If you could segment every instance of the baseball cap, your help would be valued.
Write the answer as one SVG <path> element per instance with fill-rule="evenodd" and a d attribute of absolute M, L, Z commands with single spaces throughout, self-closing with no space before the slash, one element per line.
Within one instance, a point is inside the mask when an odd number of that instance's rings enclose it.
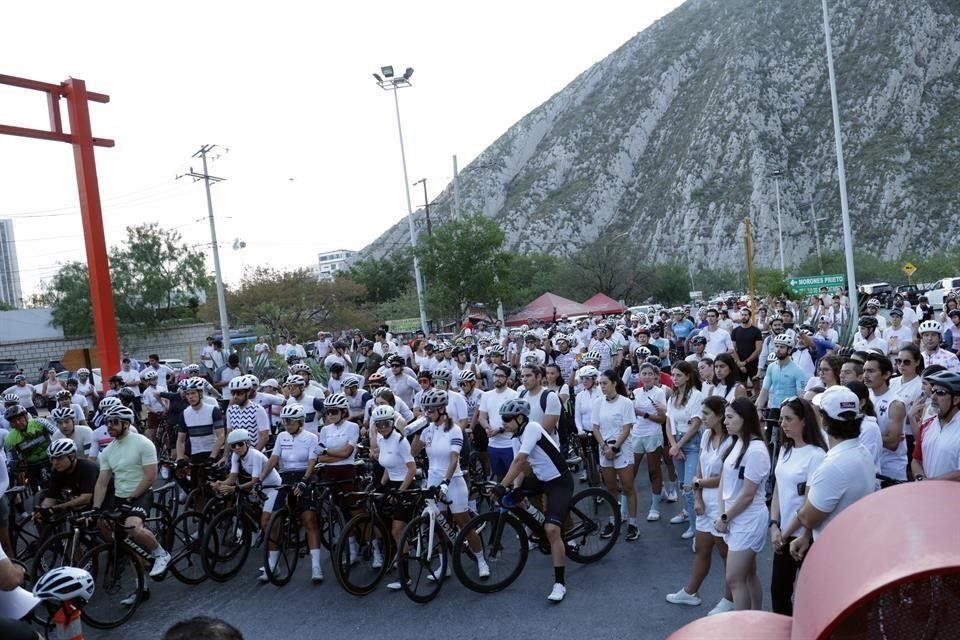
<path fill-rule="evenodd" d="M 860 401 L 856 394 L 847 387 L 837 385 L 829 387 L 825 392 L 815 395 L 812 402 L 822 413 L 833 420 L 844 421 L 849 421 L 860 417 Z"/>
<path fill-rule="evenodd" d="M 892 316 L 896 316 L 903 317 L 903 314 L 904 315 L 902 310 L 898 308 L 894 308 L 890 310 L 889 314 Z"/>

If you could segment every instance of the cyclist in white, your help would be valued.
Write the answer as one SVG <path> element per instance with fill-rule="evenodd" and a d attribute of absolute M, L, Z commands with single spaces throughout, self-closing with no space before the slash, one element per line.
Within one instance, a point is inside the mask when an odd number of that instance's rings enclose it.
<path fill-rule="evenodd" d="M 95 459 L 98 452 L 92 429 L 85 425 L 76 425 L 74 418 L 74 412 L 69 408 L 58 407 L 51 412 L 51 418 L 57 426 L 58 432 L 54 435 L 54 439 L 69 439 L 75 443 L 80 459 Z"/>
<path fill-rule="evenodd" d="M 502 499 L 507 491 L 528 467 L 532 472 L 532 477 L 526 477 L 523 482 L 524 488 L 540 492 L 546 496 L 544 531 L 549 541 L 554 570 L 554 585 L 547 599 L 554 602 L 561 602 L 566 594 L 565 577 L 565 564 L 566 552 L 560 529 L 566 519 L 574 489 L 574 480 L 557 445 L 538 423 L 530 421 L 530 403 L 520 398 L 507 401 L 500 409 L 500 415 L 505 429 L 520 439 L 520 446 L 508 472 L 496 488 L 496 492 Z"/>
<path fill-rule="evenodd" d="M 226 411 L 226 430 L 228 435 L 236 430 L 242 430 L 247 433 L 251 446 L 262 452 L 268 443 L 270 432 L 270 420 L 264 408 L 250 398 L 251 392 L 256 390 L 257 386 L 255 377 L 251 375 L 242 375 L 234 378 L 228 383 L 231 399 Z"/>

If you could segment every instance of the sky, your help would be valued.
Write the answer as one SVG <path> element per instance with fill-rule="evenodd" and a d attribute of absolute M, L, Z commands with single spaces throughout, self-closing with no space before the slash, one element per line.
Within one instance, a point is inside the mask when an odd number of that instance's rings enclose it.
<path fill-rule="evenodd" d="M 96 157 L 108 247 L 124 242 L 127 226 L 155 221 L 178 231 L 186 243 L 205 252 L 212 271 L 210 232 L 202 183 L 175 177 L 201 165 L 192 155 L 205 143 L 224 146 L 208 171 L 227 180 L 214 186 L 212 194 L 224 280 L 237 284 L 246 268 L 261 265 L 285 268 L 315 265 L 319 252 L 337 249 L 360 250 L 407 213 L 393 96 L 377 87 L 372 75 L 383 65 L 414 69 L 413 86 L 399 93 L 410 183 L 426 177 L 431 200 L 452 180 L 454 153 L 462 169 L 518 120 L 643 29 L 682 4 L 682 0 L 504 1 L 465 4 L 426 0 L 414 2 L 312 3 L 182 2 L 14 3 L 4 8 L 4 36 L 0 40 L 0 73 L 54 83 L 73 77 L 84 79 L 89 90 L 111 95 L 110 104 L 91 104 L 94 136 L 115 139 L 114 149 L 97 148 Z M 85 259 L 71 148 L 63 143 L 0 136 L 0 218 L 13 218 L 24 297 L 28 297 L 66 261 Z M 44 95 L 0 86 L 0 124 L 48 128 Z M 423 203 L 422 185 L 411 191 L 414 209 Z M 236 239 L 247 247 L 233 250 Z"/>

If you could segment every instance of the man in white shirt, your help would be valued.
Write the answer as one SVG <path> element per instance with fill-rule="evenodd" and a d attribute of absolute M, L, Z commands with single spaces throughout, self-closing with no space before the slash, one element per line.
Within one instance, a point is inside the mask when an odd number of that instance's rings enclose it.
<path fill-rule="evenodd" d="M 343 341 L 338 341 L 333 344 L 333 353 L 329 353 L 323 361 L 323 365 L 327 370 L 329 372 L 334 364 L 340 364 L 346 372 L 352 369 L 349 357 L 346 354 L 347 345 Z"/>
<path fill-rule="evenodd" d="M 910 307 L 905 301 L 901 294 L 895 294 L 893 303 L 892 315 L 894 310 L 898 310 L 902 313 L 903 321 L 903 325 L 915 333 L 918 327 L 919 318 L 915 310 Z"/>
<path fill-rule="evenodd" d="M 331 353 L 333 344 L 329 333 L 324 331 L 318 331 L 315 345 L 317 353 L 317 361 L 322 363 L 327 356 Z"/>
<path fill-rule="evenodd" d="M 492 474 L 498 478 L 503 478 L 512 463 L 514 451 L 511 436 L 503 431 L 503 426 L 500 417 L 500 407 L 506 402 L 517 397 L 517 392 L 510 388 L 507 383 L 512 373 L 508 366 L 501 364 L 495 367 L 493 377 L 493 389 L 483 394 L 480 400 L 479 409 L 479 423 L 486 431 L 489 438 L 488 451 Z"/>
<path fill-rule="evenodd" d="M 214 370 L 213 357 L 214 346 L 213 348 L 214 339 L 211 335 L 206 338 L 206 344 L 202 349 L 200 361 L 208 370 Z"/>
<path fill-rule="evenodd" d="M 887 347 L 886 343 L 878 334 L 878 323 L 876 317 L 869 315 L 865 315 L 859 319 L 859 332 L 854 336 L 853 343 L 853 349 L 865 351 L 872 350 L 883 355 L 887 353 Z"/>
<path fill-rule="evenodd" d="M 921 424 L 919 441 L 914 451 L 914 459 L 911 463 L 916 480 L 930 479 L 960 481 L 960 374 L 943 370 L 926 378 L 932 389 L 931 400 L 937 411 L 936 415 L 929 417 Z"/>
<path fill-rule="evenodd" d="M 809 477 L 804 503 L 781 534 L 785 540 L 796 534 L 796 538 L 790 545 L 790 553 L 799 563 L 806 553 L 810 545 L 839 513 L 876 489 L 876 482 L 874 464 L 869 452 L 858 441 L 861 423 L 860 402 L 856 394 L 843 386 L 837 385 L 814 397 L 814 404 L 819 410 L 830 448 L 825 459 Z"/>
<path fill-rule="evenodd" d="M 832 343 L 837 344 L 839 340 L 839 334 L 831 325 L 829 318 L 824 315 L 821 315 L 817 323 L 817 331 L 816 336 Z"/>
<path fill-rule="evenodd" d="M 719 326 L 719 313 L 714 307 L 707 310 L 706 315 L 708 326 L 702 330 L 700 334 L 707 338 L 707 344 L 705 350 L 706 355 L 713 358 L 722 353 L 734 353 L 734 345 L 729 332 Z"/>
<path fill-rule="evenodd" d="M 128 356 L 122 359 L 122 366 L 120 371 L 116 375 L 123 379 L 123 384 L 134 392 L 135 397 L 139 398 L 141 394 L 139 386 L 140 384 L 140 377 L 138 372 L 131 367 L 131 360 Z"/>
<path fill-rule="evenodd" d="M 173 370 L 166 366 L 159 363 L 159 356 L 156 354 L 150 354 L 148 357 L 148 364 L 141 373 L 141 377 L 145 370 L 154 370 L 157 374 L 157 388 L 162 392 L 168 391 L 167 382 L 168 377 L 173 375 Z"/>
<path fill-rule="evenodd" d="M 955 354 L 940 347 L 943 332 L 941 324 L 934 320 L 921 323 L 919 329 L 923 351 L 924 367 L 939 364 L 951 371 L 960 371 L 960 361 Z"/>
<path fill-rule="evenodd" d="M 289 344 L 286 336 L 281 335 L 279 338 L 278 343 L 276 347 L 276 352 L 282 359 L 286 360 L 287 355 L 287 351 L 290 345 Z"/>
<path fill-rule="evenodd" d="M 882 334 L 883 339 L 887 346 L 887 352 L 891 358 L 895 358 L 904 345 L 914 343 L 914 334 L 913 329 L 903 323 L 905 312 L 901 309 L 895 308 L 890 311 L 890 316 L 891 324 Z"/>

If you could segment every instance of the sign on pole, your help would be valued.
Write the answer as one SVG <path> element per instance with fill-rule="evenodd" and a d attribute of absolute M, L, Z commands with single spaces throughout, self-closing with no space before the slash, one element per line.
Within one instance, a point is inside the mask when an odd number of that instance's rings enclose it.
<path fill-rule="evenodd" d="M 902 266 L 902 270 L 912 282 L 912 276 L 917 270 L 916 266 L 909 262 L 907 262 Z"/>
<path fill-rule="evenodd" d="M 790 290 L 796 294 L 807 296 L 819 293 L 822 287 L 826 287 L 831 291 L 845 287 L 846 283 L 846 278 L 844 274 L 832 274 L 830 275 L 793 277 L 787 279 L 787 284 Z"/>

